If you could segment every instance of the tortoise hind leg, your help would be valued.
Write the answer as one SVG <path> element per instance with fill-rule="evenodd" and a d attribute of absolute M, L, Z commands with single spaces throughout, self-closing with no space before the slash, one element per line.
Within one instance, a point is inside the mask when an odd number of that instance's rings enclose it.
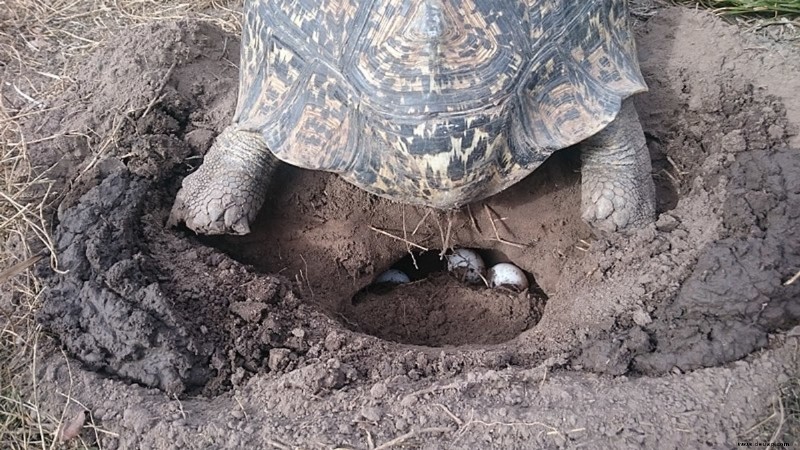
<path fill-rule="evenodd" d="M 597 230 L 609 232 L 620 231 L 641 227 L 653 221 L 655 217 L 655 190 L 651 172 L 651 162 L 643 131 L 631 98 L 624 100 L 617 118 L 601 131 L 582 144 L 582 218 Z"/>
<path fill-rule="evenodd" d="M 183 180 L 182 187 L 178 193 L 168 221 L 168 226 L 174 226 L 183 221 L 190 229 L 201 234 L 246 234 L 250 232 L 249 224 L 254 220 L 265 199 L 266 190 L 279 162 L 270 152 L 260 134 L 238 130 L 230 126 L 218 136 L 198 169 Z"/>

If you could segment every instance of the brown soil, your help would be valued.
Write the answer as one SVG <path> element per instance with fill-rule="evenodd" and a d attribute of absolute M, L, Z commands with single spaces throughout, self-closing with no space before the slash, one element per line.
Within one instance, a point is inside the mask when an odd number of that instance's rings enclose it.
<path fill-rule="evenodd" d="M 578 149 L 562 150 L 523 182 L 483 203 L 451 213 L 439 213 L 375 198 L 328 174 L 285 167 L 249 236 L 204 238 L 163 226 L 182 177 L 190 172 L 234 111 L 238 41 L 212 28 L 191 23 L 159 24 L 128 31 L 88 60 L 77 84 L 46 122 L 28 124 L 34 135 L 65 134 L 32 149 L 39 165 L 71 183 L 58 215 L 57 246 L 63 274 L 42 272 L 48 284 L 39 320 L 82 365 L 70 368 L 53 356 L 39 377 L 54 405 L 64 403 L 56 390 L 72 379 L 73 393 L 103 425 L 119 434 L 100 437 L 104 448 L 366 447 L 388 443 L 426 442 L 430 448 L 541 447 L 731 447 L 739 431 L 755 424 L 780 383 L 797 374 L 796 339 L 781 332 L 798 325 L 800 284 L 783 285 L 800 267 L 800 180 L 797 54 L 739 34 L 710 15 L 668 8 L 640 28 L 639 49 L 650 92 L 637 99 L 654 162 L 660 207 L 658 223 L 630 236 L 593 237 L 580 218 Z M 453 277 L 435 274 L 384 294 L 364 290 L 376 276 L 409 253 L 411 247 L 376 230 L 382 230 L 425 248 L 481 248 L 495 261 L 512 261 L 531 274 L 542 290 L 518 294 L 465 286 Z M 116 144 L 94 154 L 83 135 L 90 129 L 100 136 L 114 135 Z M 112 120 L 123 111 L 127 120 Z"/>

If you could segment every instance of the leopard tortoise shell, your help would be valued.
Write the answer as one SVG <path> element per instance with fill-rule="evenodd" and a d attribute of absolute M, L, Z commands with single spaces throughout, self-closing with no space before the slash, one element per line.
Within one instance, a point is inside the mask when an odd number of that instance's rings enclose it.
<path fill-rule="evenodd" d="M 589 150 L 584 150 L 583 210 L 585 219 L 616 230 L 653 220 L 653 197 L 650 164 L 640 126 L 629 97 L 647 89 L 639 69 L 626 0 L 245 0 L 238 103 L 232 125 L 219 136 L 199 170 L 186 178 L 171 215 L 172 223 L 182 222 L 201 233 L 246 233 L 263 201 L 272 171 L 282 162 L 309 169 L 333 172 L 366 191 L 397 201 L 450 209 L 497 194 L 532 172 L 553 152 L 586 140 Z"/>

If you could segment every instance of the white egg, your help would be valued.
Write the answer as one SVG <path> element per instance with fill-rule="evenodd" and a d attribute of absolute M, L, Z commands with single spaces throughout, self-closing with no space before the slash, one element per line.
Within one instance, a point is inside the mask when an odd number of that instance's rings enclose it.
<path fill-rule="evenodd" d="M 382 283 L 391 284 L 402 284 L 409 283 L 410 279 L 408 275 L 400 270 L 394 269 L 389 269 L 381 274 L 375 279 L 374 283 L 378 284 Z"/>
<path fill-rule="evenodd" d="M 509 287 L 519 291 L 527 289 L 529 285 L 526 275 L 519 267 L 509 263 L 500 263 L 493 266 L 489 271 L 489 283 L 491 288 L 500 287 Z"/>
<path fill-rule="evenodd" d="M 455 275 L 459 278 L 471 284 L 482 284 L 484 279 L 485 269 L 485 265 L 482 259 L 475 251 L 463 248 L 454 250 L 451 254 L 447 255 L 447 270 Z"/>

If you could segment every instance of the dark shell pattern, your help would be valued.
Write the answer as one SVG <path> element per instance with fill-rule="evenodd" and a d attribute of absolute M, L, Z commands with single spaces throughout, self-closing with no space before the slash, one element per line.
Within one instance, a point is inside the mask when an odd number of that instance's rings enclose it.
<path fill-rule="evenodd" d="M 527 176 L 553 152 L 591 137 L 615 118 L 623 99 L 647 89 L 639 69 L 626 0 L 246 0 L 239 101 L 234 122 L 238 128 L 262 133 L 270 150 L 282 161 L 301 167 L 334 172 L 367 191 L 402 202 L 445 208 L 457 207 L 495 194 Z"/>

